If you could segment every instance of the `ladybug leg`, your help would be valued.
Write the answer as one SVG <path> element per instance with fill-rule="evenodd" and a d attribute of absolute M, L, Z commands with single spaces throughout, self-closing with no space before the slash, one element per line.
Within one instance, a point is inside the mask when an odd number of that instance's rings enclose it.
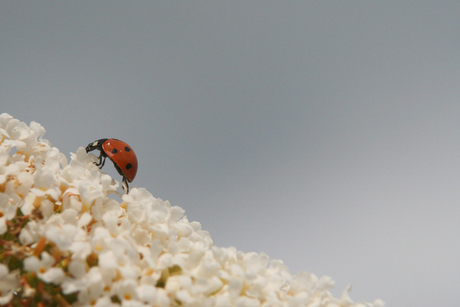
<path fill-rule="evenodd" d="M 99 157 L 99 161 L 100 162 L 96 163 L 96 167 L 97 166 L 101 169 L 104 165 L 105 164 L 106 156 L 104 156 L 103 157 L 102 152 Z"/>
<path fill-rule="evenodd" d="M 125 190 L 128 195 L 129 193 L 129 187 L 128 183 L 127 178 L 123 176 L 122 185 L 123 190 Z"/>

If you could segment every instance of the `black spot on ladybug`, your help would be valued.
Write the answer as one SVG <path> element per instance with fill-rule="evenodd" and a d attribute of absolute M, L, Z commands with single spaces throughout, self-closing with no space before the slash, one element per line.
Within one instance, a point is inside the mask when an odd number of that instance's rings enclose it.
<path fill-rule="evenodd" d="M 126 152 L 130 152 L 131 151 L 129 147 L 125 146 L 127 147 L 124 148 Z"/>
<path fill-rule="evenodd" d="M 118 152 L 117 149 L 113 148 L 115 149 L 112 149 L 112 153 L 115 154 Z"/>
<path fill-rule="evenodd" d="M 126 170 L 127 168 L 128 170 L 132 168 L 132 164 L 130 163 L 129 162 L 126 166 Z"/>

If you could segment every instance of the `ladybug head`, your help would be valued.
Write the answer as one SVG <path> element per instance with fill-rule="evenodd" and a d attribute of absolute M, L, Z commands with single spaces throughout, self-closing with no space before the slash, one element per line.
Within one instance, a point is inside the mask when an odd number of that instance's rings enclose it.
<path fill-rule="evenodd" d="M 87 145 L 86 149 L 85 147 L 86 152 L 89 152 L 97 149 L 101 151 L 102 145 L 107 139 L 99 139 Z"/>

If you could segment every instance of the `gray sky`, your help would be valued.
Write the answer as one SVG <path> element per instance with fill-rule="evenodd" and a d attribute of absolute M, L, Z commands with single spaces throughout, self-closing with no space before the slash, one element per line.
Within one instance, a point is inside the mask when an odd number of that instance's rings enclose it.
<path fill-rule="evenodd" d="M 139 173 L 131 186 L 145 187 L 154 195 L 184 208 L 189 219 L 201 222 L 218 246 L 234 246 L 243 251 L 266 252 L 271 258 L 282 259 L 295 275 L 300 270 L 331 276 L 337 283 L 333 293 L 338 295 L 350 281 L 354 286 L 350 296 L 356 301 L 382 299 L 390 306 L 448 306 L 457 301 L 460 278 L 460 1 L 308 1 L 304 2 L 242 1 L 223 2 L 115 1 L 81 2 L 39 1 L 0 1 L 0 110 L 26 122 L 37 121 L 47 128 L 46 138 L 67 155 L 95 140 L 106 137 L 120 138 L 131 145 L 139 158 Z M 110 163 L 102 169 L 121 180 Z"/>

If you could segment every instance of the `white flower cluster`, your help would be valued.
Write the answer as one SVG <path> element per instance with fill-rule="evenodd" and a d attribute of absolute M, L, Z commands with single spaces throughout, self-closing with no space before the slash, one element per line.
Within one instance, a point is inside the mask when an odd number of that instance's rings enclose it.
<path fill-rule="evenodd" d="M 317 278 L 314 274 L 303 272 L 294 277 L 280 260 L 270 260 L 265 253 L 244 253 L 233 248 L 221 248 L 213 246 L 211 238 L 198 222 L 189 222 L 181 208 L 154 197 L 144 189 L 132 188 L 129 194 L 123 195 L 121 204 L 107 195 L 117 193 L 118 183 L 94 166 L 94 155 L 88 155 L 83 147 L 78 148 L 68 164 L 66 157 L 42 138 L 46 130 L 34 121 L 29 126 L 5 113 L 0 116 L 0 239 L 2 246 L 0 258 L 0 305 L 9 304 L 17 298 L 31 302 L 38 299 L 62 306 L 248 306 L 329 306 L 369 306 L 380 307 L 385 304 L 380 300 L 370 303 L 353 303 L 348 294 L 351 287 L 346 288 L 339 299 L 329 292 L 335 282 L 328 277 Z"/>

